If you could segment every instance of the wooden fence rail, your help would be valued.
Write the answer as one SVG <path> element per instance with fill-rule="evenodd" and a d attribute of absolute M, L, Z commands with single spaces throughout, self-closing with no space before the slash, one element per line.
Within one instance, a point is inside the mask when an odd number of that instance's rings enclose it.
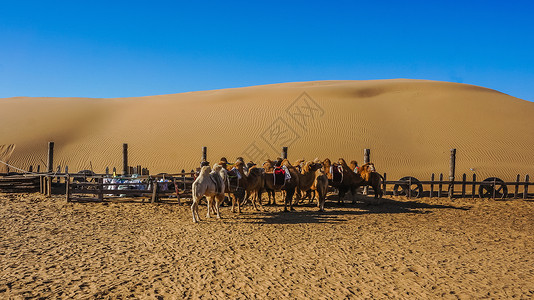
<path fill-rule="evenodd" d="M 431 174 L 431 180 L 419 180 L 413 177 L 404 177 L 400 180 L 394 181 L 384 180 L 382 189 L 387 192 L 387 187 L 392 185 L 393 195 L 404 195 L 409 198 L 416 197 L 421 197 L 425 194 L 424 187 L 427 185 L 428 197 L 436 197 L 441 198 L 445 193 L 450 198 L 466 198 L 468 186 L 471 186 L 471 198 L 477 197 L 497 199 L 514 198 L 514 199 L 521 198 L 525 199 L 530 198 L 529 190 L 529 186 L 534 185 L 534 182 L 530 182 L 530 178 L 527 174 L 524 181 L 520 181 L 520 175 L 517 175 L 516 181 L 504 181 L 495 177 L 491 177 L 481 181 L 477 181 L 476 174 L 473 174 L 472 180 L 467 181 L 467 175 L 463 174 L 461 180 L 443 180 L 443 174 L 439 174 L 439 180 L 435 180 L 435 174 Z M 384 174 L 385 180 L 388 174 Z M 459 191 L 454 187 L 460 187 Z M 437 185 L 437 191 L 434 190 Z M 522 188 L 522 193 L 519 192 Z"/>
<path fill-rule="evenodd" d="M 67 202 L 76 201 L 102 201 L 106 198 L 128 197 L 133 198 L 139 197 L 150 198 L 152 203 L 158 202 L 160 198 L 167 197 L 175 197 L 179 203 L 181 198 L 186 197 L 191 197 L 191 187 L 195 177 L 191 177 L 194 173 L 189 172 L 187 173 L 178 173 L 173 176 L 169 174 L 165 174 L 146 176 L 141 176 L 134 178 L 128 178 L 126 182 L 104 183 L 104 176 L 97 176 L 83 177 L 84 182 L 77 182 L 75 176 L 67 176 L 66 182 L 65 193 Z M 169 181 L 158 181 L 159 178 L 163 179 L 164 175 Z M 131 180 L 137 180 L 141 182 L 131 182 Z"/>
<path fill-rule="evenodd" d="M 40 182 L 38 176 L 28 176 L 17 175 L 13 176 L 0 177 L 0 192 L 9 193 L 22 193 L 37 192 L 40 187 Z"/>

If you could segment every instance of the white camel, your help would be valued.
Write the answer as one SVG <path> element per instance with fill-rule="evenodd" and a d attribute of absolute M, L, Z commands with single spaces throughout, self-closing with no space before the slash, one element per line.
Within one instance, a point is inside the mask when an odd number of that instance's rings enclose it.
<path fill-rule="evenodd" d="M 216 213 L 217 218 L 220 219 L 219 207 L 224 199 L 225 183 L 222 176 L 224 171 L 221 165 L 215 164 L 212 171 L 209 166 L 204 166 L 202 167 L 199 175 L 193 183 L 192 190 L 193 202 L 191 207 L 194 224 L 200 220 L 198 210 L 199 202 L 202 197 L 206 195 L 207 203 L 207 213 L 206 217 L 210 219 L 210 211 Z"/>

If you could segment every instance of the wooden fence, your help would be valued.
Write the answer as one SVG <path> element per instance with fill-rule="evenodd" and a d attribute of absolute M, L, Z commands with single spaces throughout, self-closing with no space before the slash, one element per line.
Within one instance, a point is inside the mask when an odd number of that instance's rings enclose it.
<path fill-rule="evenodd" d="M 461 180 L 443 180 L 443 174 L 439 174 L 437 181 L 435 174 L 431 174 L 431 180 L 421 181 L 414 177 L 408 176 L 396 181 L 388 181 L 386 172 L 384 174 L 383 190 L 387 192 L 387 185 L 393 185 L 392 194 L 396 196 L 403 195 L 409 198 L 416 197 L 431 197 L 467 198 L 490 198 L 494 199 L 519 198 L 526 199 L 532 197 L 529 193 L 529 186 L 534 185 L 534 182 L 530 182 L 530 176 L 527 174 L 522 182 L 520 174 L 516 176 L 516 181 L 506 182 L 496 177 L 490 177 L 478 182 L 477 177 L 474 173 L 471 180 L 467 181 L 467 175 L 463 174 Z M 427 190 L 423 190 L 426 186 Z"/>
<path fill-rule="evenodd" d="M 152 203 L 157 202 L 162 198 L 176 198 L 179 203 L 181 198 L 191 197 L 191 187 L 194 180 L 194 172 L 181 172 L 183 173 L 171 174 L 149 175 L 134 177 L 118 177 L 112 178 L 99 175 L 91 176 L 83 176 L 70 175 L 65 178 L 65 193 L 67 202 L 76 201 L 102 201 L 120 198 L 149 198 Z"/>
<path fill-rule="evenodd" d="M 11 176 L 0 177 L 0 192 L 9 193 L 26 193 L 35 192 L 39 191 L 40 187 L 40 177 L 36 176 L 13 175 Z"/>

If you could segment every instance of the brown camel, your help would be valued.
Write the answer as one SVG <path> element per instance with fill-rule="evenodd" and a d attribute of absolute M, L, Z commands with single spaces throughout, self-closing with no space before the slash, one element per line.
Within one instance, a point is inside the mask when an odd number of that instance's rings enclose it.
<path fill-rule="evenodd" d="M 314 184 L 315 178 L 315 171 L 322 167 L 321 163 L 317 163 L 309 161 L 304 164 L 300 173 L 299 174 L 299 184 L 297 188 L 296 195 L 297 200 L 302 200 L 302 192 L 306 192 L 310 190 Z"/>
<path fill-rule="evenodd" d="M 315 176 L 314 187 L 317 192 L 319 198 L 318 203 L 319 211 L 324 211 L 324 205 L 326 200 L 326 196 L 328 187 L 328 179 L 324 171 L 324 168 L 319 168 L 319 169 L 315 171 Z"/>
<path fill-rule="evenodd" d="M 249 197 L 253 197 L 251 199 L 254 209 L 258 210 L 256 203 L 257 200 L 262 210 L 263 208 L 261 201 L 261 191 L 264 187 L 264 174 L 261 169 L 257 168 L 255 164 L 247 163 L 248 171 L 246 176 L 247 180 L 247 185 L 245 189 L 245 198 L 243 204 L 247 202 Z"/>
<path fill-rule="evenodd" d="M 352 203 L 356 203 L 356 190 L 363 184 L 363 180 L 359 174 L 352 171 L 343 158 L 339 158 L 338 163 L 342 169 L 343 177 L 342 181 L 338 184 L 339 194 L 338 203 L 343 203 L 343 199 L 346 193 L 350 190 L 351 194 Z"/>
<path fill-rule="evenodd" d="M 278 191 L 282 190 L 285 191 L 284 207 L 284 211 L 288 211 L 288 207 L 289 205 L 289 210 L 293 210 L 293 202 L 292 200 L 296 190 L 299 185 L 299 173 L 297 169 L 293 166 L 290 163 L 286 158 L 280 162 L 281 167 L 282 166 L 289 171 L 291 178 L 285 181 L 283 185 L 275 185 L 273 178 L 273 173 L 265 171 L 265 190 L 269 190 Z M 269 162 L 263 165 L 265 166 L 267 171 L 269 168 Z"/>
<path fill-rule="evenodd" d="M 264 175 L 264 190 L 267 192 L 268 196 L 268 204 L 266 205 L 271 205 L 271 197 L 272 199 L 272 205 L 276 204 L 275 193 L 276 190 L 280 190 L 282 186 L 278 187 L 274 187 L 274 183 L 270 185 L 266 181 L 272 182 L 273 180 L 274 175 L 273 175 L 275 163 L 272 161 L 268 159 L 267 161 L 263 163 Z"/>
<path fill-rule="evenodd" d="M 361 184 L 363 186 L 369 185 L 373 188 L 374 192 L 375 204 L 381 204 L 383 195 L 382 184 L 383 178 L 376 170 L 373 163 L 366 163 L 360 167 L 358 173 L 363 180 Z"/>
<path fill-rule="evenodd" d="M 228 193 L 232 193 L 234 196 L 232 199 L 232 212 L 235 212 L 235 207 L 237 202 L 238 213 L 241 213 L 241 203 L 245 197 L 245 193 L 247 185 L 247 176 L 246 176 L 243 168 L 244 164 L 242 161 L 238 160 L 234 165 L 234 166 L 231 170 L 227 172 L 229 185 Z"/>

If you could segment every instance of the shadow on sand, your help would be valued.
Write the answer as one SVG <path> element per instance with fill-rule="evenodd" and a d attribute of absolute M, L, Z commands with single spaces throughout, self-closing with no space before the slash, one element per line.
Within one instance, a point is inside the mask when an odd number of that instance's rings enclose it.
<path fill-rule="evenodd" d="M 317 210 L 302 210 L 302 207 L 312 208 L 316 208 L 316 205 L 308 204 L 302 204 L 295 206 L 295 211 L 287 212 L 282 211 L 270 212 L 268 211 L 254 215 L 243 221 L 250 223 L 283 224 L 323 223 L 336 223 L 348 221 L 342 216 L 373 214 L 397 214 L 401 213 L 422 214 L 430 213 L 435 209 L 448 209 L 469 210 L 469 208 L 449 205 L 431 204 L 413 201 L 400 201 L 384 198 L 382 205 L 367 205 L 365 201 L 372 201 L 374 198 L 360 196 L 359 200 L 364 202 L 338 204 L 330 200 L 325 203 L 325 212 L 320 212 Z"/>

